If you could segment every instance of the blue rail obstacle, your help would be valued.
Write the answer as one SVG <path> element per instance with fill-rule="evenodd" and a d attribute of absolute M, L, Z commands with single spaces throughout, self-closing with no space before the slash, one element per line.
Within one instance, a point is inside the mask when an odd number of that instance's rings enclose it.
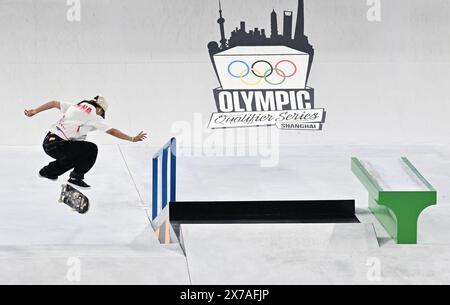
<path fill-rule="evenodd" d="M 153 156 L 152 169 L 153 176 L 152 187 L 152 220 L 155 220 L 158 216 L 160 211 L 164 210 L 167 206 L 169 202 L 176 202 L 176 139 L 174 137 L 168 142 Z M 161 187 L 159 190 L 159 164 L 161 158 Z M 158 195 L 161 189 L 161 204 L 160 204 Z M 170 190 L 169 187 L 169 174 L 170 176 Z M 169 166 L 169 158 L 170 160 L 170 169 Z"/>

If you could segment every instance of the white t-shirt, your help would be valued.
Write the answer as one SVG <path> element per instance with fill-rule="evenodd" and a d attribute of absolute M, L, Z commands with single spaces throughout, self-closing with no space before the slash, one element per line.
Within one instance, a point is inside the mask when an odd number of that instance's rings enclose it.
<path fill-rule="evenodd" d="M 83 102 L 81 105 L 73 105 L 65 103 L 61 103 L 61 111 L 64 115 L 56 124 L 52 125 L 50 131 L 65 140 L 76 141 L 84 141 L 86 138 L 88 133 L 96 130 L 104 132 L 108 131 L 110 128 L 102 117 L 96 114 L 96 110 L 94 106 Z"/>

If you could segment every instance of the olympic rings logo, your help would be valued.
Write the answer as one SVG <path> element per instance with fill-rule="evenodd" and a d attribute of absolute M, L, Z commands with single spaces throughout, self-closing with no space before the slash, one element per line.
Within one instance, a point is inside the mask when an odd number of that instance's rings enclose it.
<path fill-rule="evenodd" d="M 274 66 L 269 62 L 265 60 L 259 60 L 254 62 L 251 66 L 246 62 L 242 60 L 236 60 L 231 62 L 228 66 L 228 73 L 234 78 L 239 79 L 244 84 L 250 86 L 256 86 L 260 84 L 263 80 L 268 84 L 274 86 L 278 86 L 283 84 L 288 78 L 292 78 L 296 75 L 298 71 L 298 67 L 293 61 L 289 60 L 281 60 Z M 287 74 L 280 66 L 286 67 L 286 63 L 287 64 L 291 65 L 291 73 Z M 251 72 L 256 77 L 256 81 L 250 81 L 246 79 L 250 76 Z M 274 80 L 271 77 L 276 75 L 282 80 L 278 81 Z M 243 69 L 236 70 L 236 66 L 241 66 Z M 242 71 L 238 74 L 234 71 Z M 262 68 L 265 65 L 267 69 Z"/>

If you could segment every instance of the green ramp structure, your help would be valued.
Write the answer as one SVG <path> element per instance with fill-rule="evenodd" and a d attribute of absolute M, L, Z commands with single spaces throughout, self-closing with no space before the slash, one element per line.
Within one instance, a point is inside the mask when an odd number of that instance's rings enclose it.
<path fill-rule="evenodd" d="M 433 187 L 405 156 L 398 160 L 388 159 L 381 159 L 361 160 L 357 158 L 352 158 L 352 171 L 367 189 L 369 193 L 369 208 L 394 240 L 399 244 L 417 244 L 418 228 L 418 221 L 421 214 L 428 207 L 437 204 L 437 192 Z"/>

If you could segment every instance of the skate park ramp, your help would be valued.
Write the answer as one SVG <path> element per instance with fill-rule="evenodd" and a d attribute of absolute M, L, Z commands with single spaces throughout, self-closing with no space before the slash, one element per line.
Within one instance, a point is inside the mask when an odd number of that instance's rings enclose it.
<path fill-rule="evenodd" d="M 357 215 L 362 224 L 354 224 L 350 227 L 310 227 L 299 224 L 283 226 L 237 225 L 226 226 L 210 224 L 200 227 L 188 225 L 183 228 L 186 256 L 179 245 L 160 245 L 153 235 L 147 218 L 151 186 L 151 157 L 157 149 L 145 146 L 101 146 L 98 162 L 87 180 L 95 187 L 86 193 L 94 205 L 85 217 L 72 213 L 66 206 L 57 204 L 61 181 L 55 183 L 38 179 L 37 172 L 41 166 L 49 161 L 40 147 L 0 147 L 0 162 L 3 186 L 0 191 L 0 284 L 204 284 L 224 283 L 277 284 L 417 284 L 421 283 L 441 284 L 450 282 L 450 214 L 449 195 L 450 163 L 447 159 L 450 149 L 439 148 L 405 148 L 319 147 L 284 148 L 280 150 L 279 163 L 271 168 L 261 168 L 258 157 L 201 157 L 179 156 L 178 200 L 282 200 L 355 198 L 357 202 Z M 419 246 L 397 246 L 384 236 L 383 229 L 367 210 L 367 193 L 350 171 L 349 159 L 354 155 L 362 156 L 368 152 L 375 156 L 397 156 L 407 154 L 439 191 L 439 205 L 424 212 L 420 221 Z M 381 261 L 382 277 L 380 281 L 367 280 L 368 265 L 375 260 Z M 77 258 L 81 263 L 81 282 L 72 282 L 67 279 L 68 272 Z M 370 232 L 373 223 L 380 248 Z"/>

